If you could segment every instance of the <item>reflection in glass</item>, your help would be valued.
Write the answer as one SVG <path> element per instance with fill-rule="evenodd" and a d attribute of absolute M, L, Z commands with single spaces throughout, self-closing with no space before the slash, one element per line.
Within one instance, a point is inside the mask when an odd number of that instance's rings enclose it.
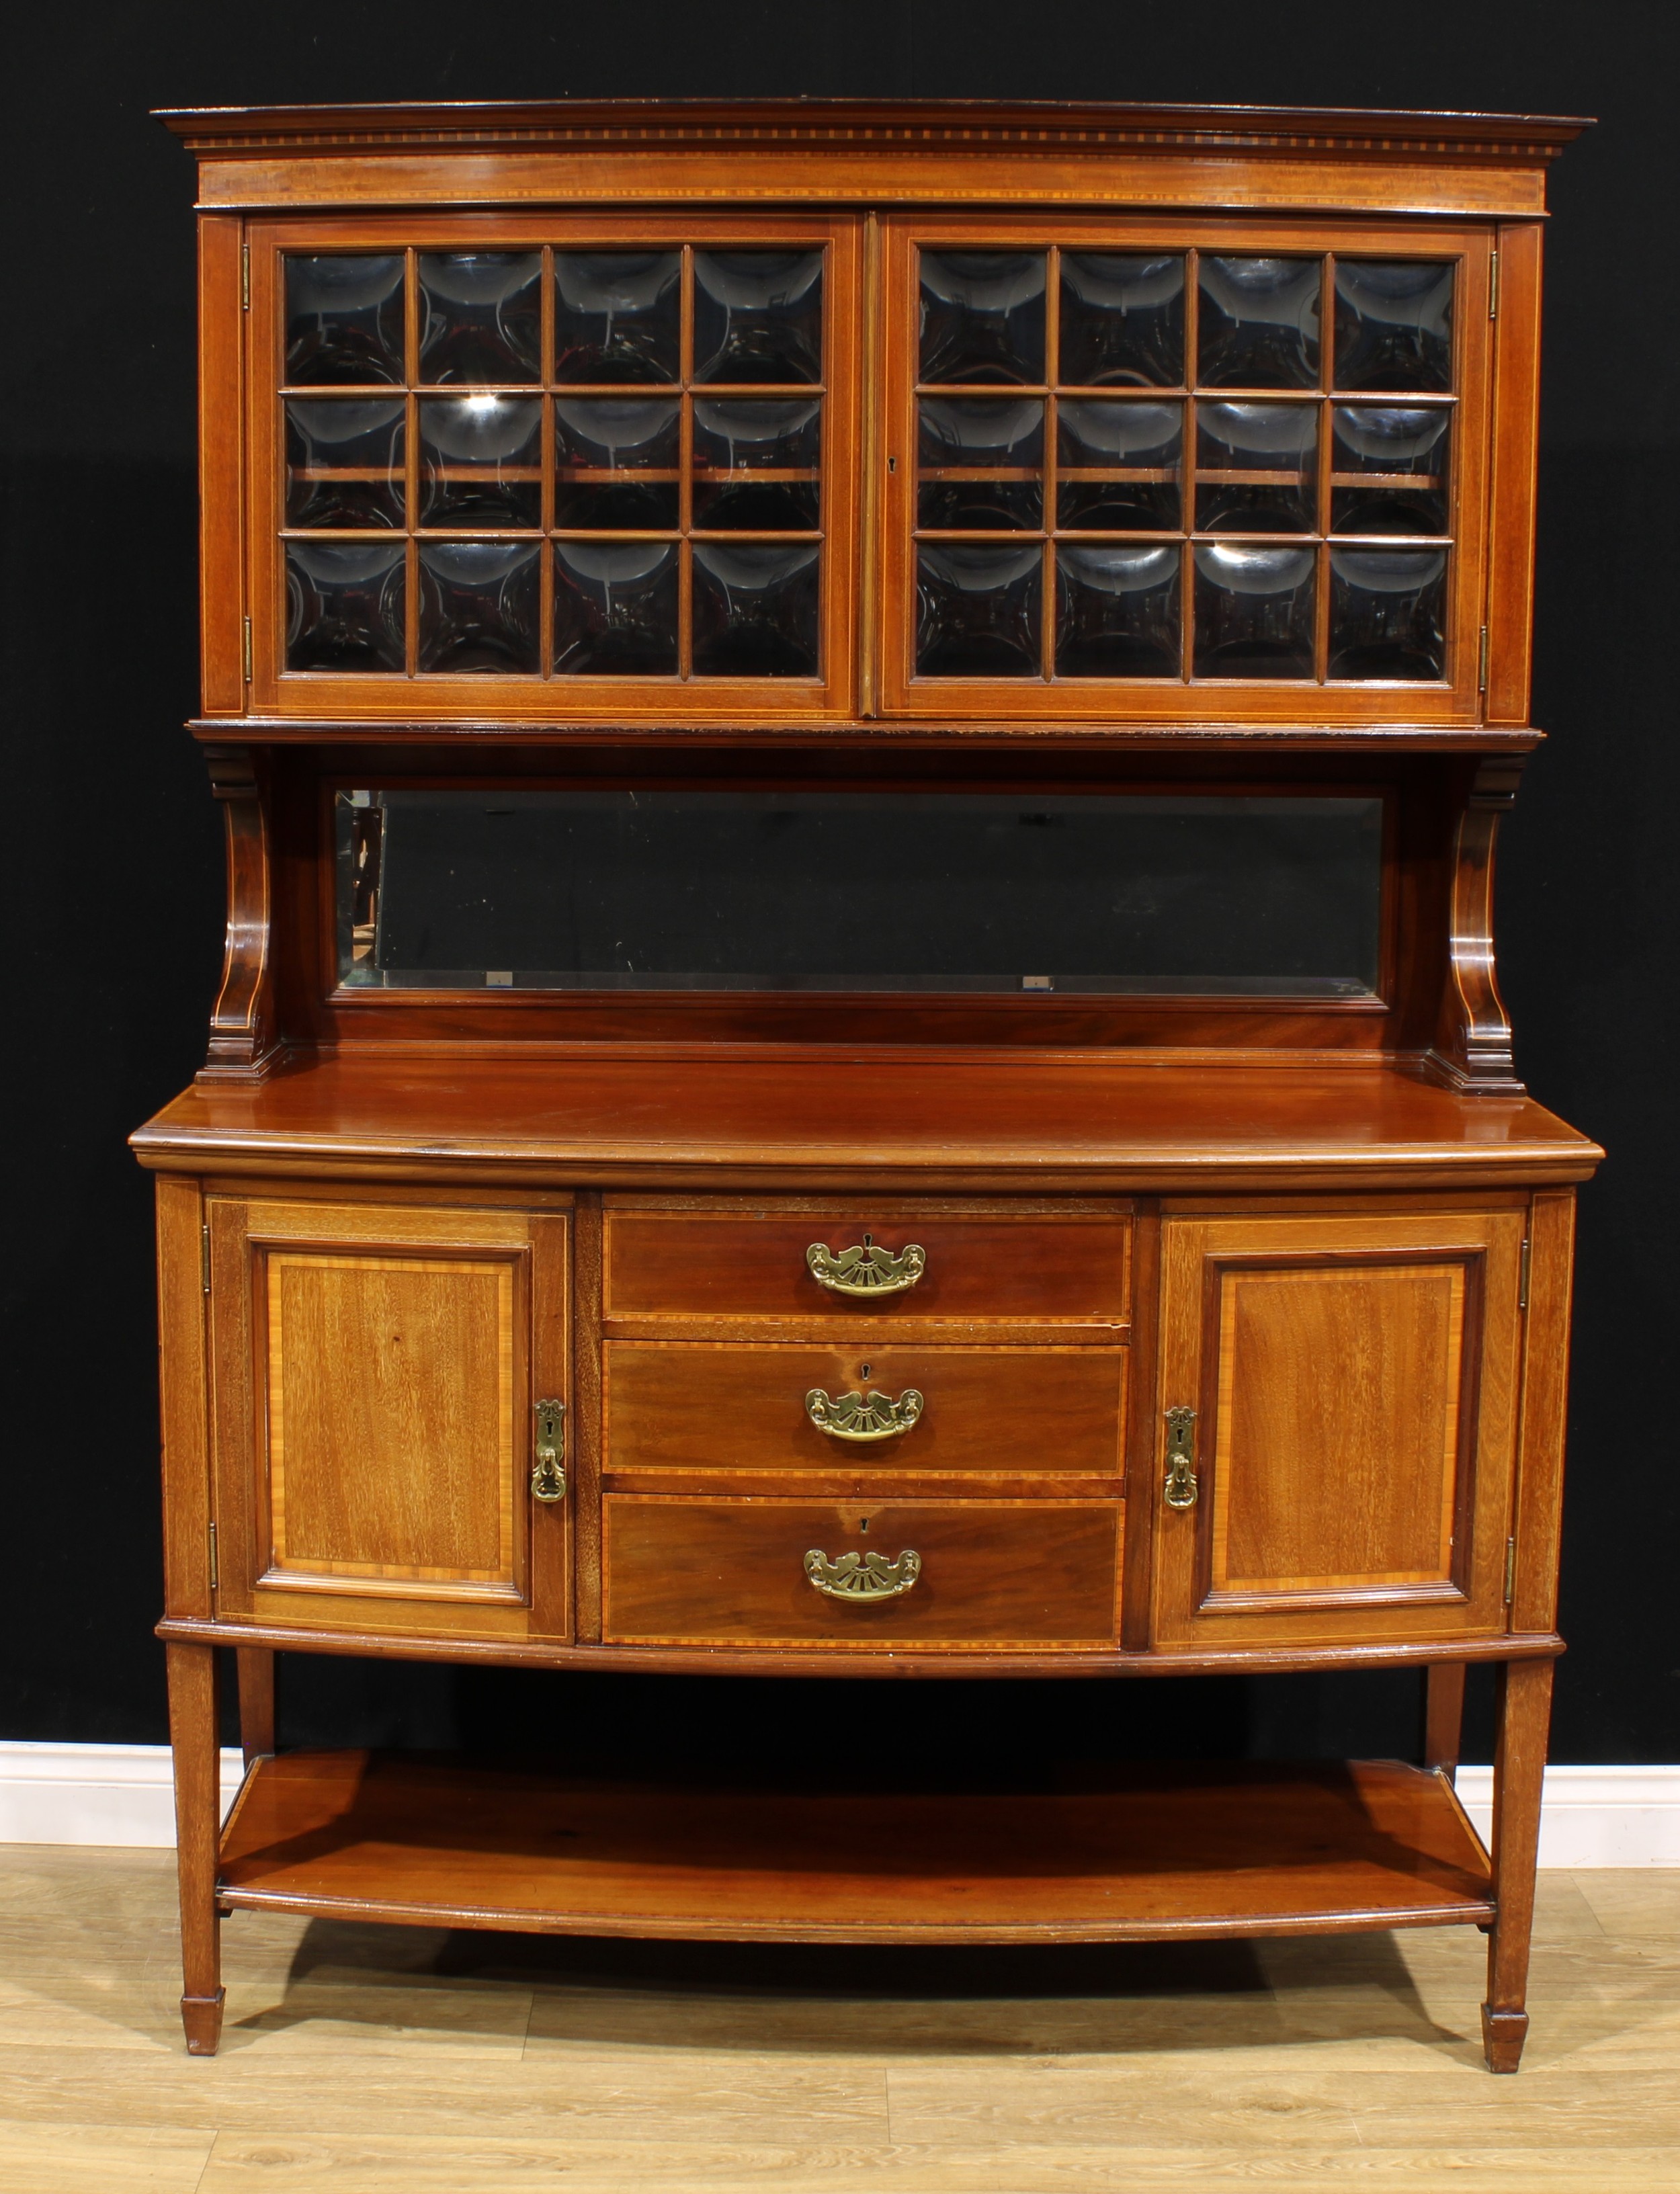
<path fill-rule="evenodd" d="M 419 669 L 441 673 L 486 672 L 532 675 L 538 669 L 538 596 L 540 545 L 535 542 L 423 543 L 420 550 Z"/>
<path fill-rule="evenodd" d="M 1200 381 L 1205 385 L 1263 388 L 1315 387 L 1319 380 L 1320 263 L 1318 259 L 1203 256 L 1200 261 Z"/>
<path fill-rule="evenodd" d="M 1046 258 L 1041 252 L 923 250 L 920 254 L 921 318 L 920 378 L 923 382 L 1044 382 L 1045 371 L 1044 349 Z"/>
<path fill-rule="evenodd" d="M 287 317 L 285 379 L 292 386 L 404 382 L 404 256 L 394 255 L 287 256 L 285 261 Z"/>
<path fill-rule="evenodd" d="M 709 543 L 693 548 L 693 670 L 696 675 L 816 676 L 819 664 L 819 549 L 816 545 Z"/>
<path fill-rule="evenodd" d="M 286 462 L 285 523 L 291 527 L 400 527 L 404 514 L 404 399 L 376 400 L 291 399 L 285 402 Z"/>
<path fill-rule="evenodd" d="M 1446 550 L 1358 549 L 1337 548 L 1331 550 L 1330 677 L 1342 679 L 1437 681 L 1444 677 Z"/>
<path fill-rule="evenodd" d="M 1452 263 L 1338 260 L 1336 267 L 1336 385 L 1345 389 L 1435 391 L 1451 388 L 1451 347 L 1454 273 Z"/>
<path fill-rule="evenodd" d="M 1315 404 L 1278 404 L 1204 400 L 1197 405 L 1198 468 L 1203 477 L 1197 492 L 1197 524 L 1200 530 L 1228 531 L 1314 531 L 1316 503 L 1315 468 L 1319 406 Z"/>
<path fill-rule="evenodd" d="M 1445 476 L 1450 416 L 1447 407 L 1333 406 L 1332 529 L 1343 533 L 1433 534 L 1445 531 L 1447 524 Z"/>
<path fill-rule="evenodd" d="M 1194 669 L 1196 676 L 1213 678 L 1309 678 L 1314 671 L 1315 549 L 1233 543 L 1209 543 L 1196 548 Z"/>
<path fill-rule="evenodd" d="M 699 383 L 815 383 L 822 379 L 821 314 L 823 257 L 822 251 L 758 250 L 694 252 L 694 380 Z"/>
<path fill-rule="evenodd" d="M 653 382 L 677 381 L 680 373 L 681 256 L 676 252 L 555 252 L 555 379 L 564 382 Z"/>
<path fill-rule="evenodd" d="M 819 523 L 819 486 L 816 472 L 820 457 L 821 399 L 815 397 L 791 402 L 733 398 L 696 399 L 693 404 L 693 523 L 699 528 L 765 531 L 815 530 Z M 804 477 L 778 478 L 787 473 Z"/>
<path fill-rule="evenodd" d="M 1107 545 L 1058 548 L 1056 668 L 1060 675 L 1124 677 L 1177 677 L 1180 671 L 1180 551 L 1177 546 Z"/>
<path fill-rule="evenodd" d="M 420 254 L 417 261 L 421 297 L 420 380 L 426 384 L 536 381 L 540 374 L 540 253 Z"/>
<path fill-rule="evenodd" d="M 651 542 L 593 543 L 572 541 L 555 543 L 554 667 L 557 673 L 576 675 L 670 675 L 677 672 L 678 553 L 674 544 Z"/>
<path fill-rule="evenodd" d="M 1038 399 L 923 398 L 920 402 L 918 524 L 924 528 L 1037 528 L 1042 524 L 1043 401 Z M 995 475 L 1004 469 L 1027 473 L 1031 477 L 1004 480 Z M 955 470 L 958 478 L 937 476 Z"/>
<path fill-rule="evenodd" d="M 338 951 L 342 980 L 412 991 L 495 985 L 542 990 L 1015 994 L 1027 986 L 1085 994 L 1303 998 L 1372 997 L 1380 963 L 1384 800 L 1370 796 L 827 790 L 805 784 L 774 790 L 528 787 L 357 790 L 336 801 Z"/>
<path fill-rule="evenodd" d="M 430 527 L 447 524 L 500 527 L 538 526 L 542 514 L 538 442 L 542 407 L 538 400 L 477 394 L 470 397 L 425 399 L 418 406 L 421 447 L 421 523 Z"/>
<path fill-rule="evenodd" d="M 1037 676 L 1041 674 L 1042 551 L 1038 545 L 921 544 L 918 554 L 917 672 L 923 675 L 976 676 Z"/>
<path fill-rule="evenodd" d="M 554 399 L 556 452 L 555 523 L 558 526 L 651 531 L 676 529 L 679 517 L 680 405 L 676 397 L 589 398 L 559 395 Z"/>
<path fill-rule="evenodd" d="M 1184 262 L 1182 256 L 1063 252 L 1061 257 L 1059 379 L 1064 384 L 1115 384 L 1177 387 L 1184 377 Z"/>
<path fill-rule="evenodd" d="M 291 540 L 285 543 L 287 600 L 286 668 L 296 671 L 401 672 L 405 668 L 406 551 L 402 542 L 341 543 Z"/>
<path fill-rule="evenodd" d="M 1058 462 L 1057 522 L 1061 527 L 1109 530 L 1159 530 L 1177 528 L 1180 522 L 1182 405 L 1174 403 L 1063 399 L 1058 405 Z M 1132 478 L 1102 480 L 1068 479 L 1067 470 L 1129 470 Z"/>

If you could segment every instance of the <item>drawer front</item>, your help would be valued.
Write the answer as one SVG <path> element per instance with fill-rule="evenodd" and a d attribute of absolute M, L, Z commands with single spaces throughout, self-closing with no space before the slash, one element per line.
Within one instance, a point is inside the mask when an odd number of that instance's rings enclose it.
<path fill-rule="evenodd" d="M 1127 1322 L 1129 1222 L 1121 1215 L 925 1215 L 880 1206 L 729 1214 L 608 1210 L 606 1220 L 604 1312 L 609 1320 L 766 1318 L 854 1327 L 872 1319 L 987 1321 L 1116 1328 Z M 824 1284 L 813 1272 L 807 1251 L 818 1243 L 843 1266 L 849 1250 L 865 1250 L 865 1257 L 832 1275 L 864 1294 Z M 903 1252 L 912 1244 L 923 1254 L 903 1265 Z"/>
<path fill-rule="evenodd" d="M 894 1641 L 984 1646 L 1064 1641 L 1104 1645 L 1113 1640 L 1120 1506 L 1104 1502 L 937 1503 L 658 1498 L 618 1492 L 604 1502 L 604 1637 L 614 1642 L 806 1643 L 874 1646 Z"/>
<path fill-rule="evenodd" d="M 605 1462 L 607 1473 L 739 1470 L 942 1472 L 1120 1475 L 1125 1348 L 972 1347 L 906 1344 L 860 1347 L 611 1341 L 605 1346 Z M 858 1398 L 865 1409 L 849 1411 L 847 1398 Z M 846 1437 L 846 1426 L 876 1436 Z"/>

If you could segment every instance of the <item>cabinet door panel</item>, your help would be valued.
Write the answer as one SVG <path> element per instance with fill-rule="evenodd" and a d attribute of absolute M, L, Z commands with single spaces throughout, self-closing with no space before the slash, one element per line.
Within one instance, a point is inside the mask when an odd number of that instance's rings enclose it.
<path fill-rule="evenodd" d="M 532 1400 L 566 1395 L 566 1220 L 560 1215 L 409 1206 L 211 1200 L 210 1203 L 220 1612 L 353 1626 L 401 1624 L 407 1606 L 422 1627 L 563 1629 L 567 1595 L 565 1513 L 531 1502 Z"/>
<path fill-rule="evenodd" d="M 1162 1641 L 1246 1637 L 1389 1638 L 1502 1628 L 1519 1332 L 1520 1215 L 1500 1214 L 1167 1220 L 1165 1230 L 1157 1637 Z M 1168 1410 L 1195 1410 L 1194 1504 L 1176 1508 L 1165 1500 Z"/>

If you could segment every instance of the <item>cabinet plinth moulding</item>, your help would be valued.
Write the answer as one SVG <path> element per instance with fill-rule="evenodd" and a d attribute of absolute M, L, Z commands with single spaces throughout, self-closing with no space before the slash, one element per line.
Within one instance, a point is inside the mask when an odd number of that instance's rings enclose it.
<path fill-rule="evenodd" d="M 204 742 L 228 832 L 227 950 L 204 1069 L 132 1142 L 158 1181 L 170 1659 L 188 2048 L 217 2046 L 220 1917 L 250 1907 L 527 1930 L 751 1940 L 1070 1942 L 1471 1924 L 1488 1931 L 1487 2061 L 1513 2071 L 1520 2050 L 1555 1623 L 1574 1196 L 1602 1153 L 1525 1093 L 1494 972 L 1493 843 L 1524 761 L 1544 168 L 1585 125 L 1551 118 L 892 101 L 559 103 L 230 111 L 166 116 L 200 169 Z M 520 1766 L 288 1749 L 275 1657 L 289 1651 L 574 1671 L 998 1680 L 1412 1668 L 1420 1680 L 1419 1761 L 998 1770 L 983 1789 L 860 1791 L 849 1771 L 666 1795 Z M 1484 1848 L 1453 1791 L 1467 1666 L 1500 1672 L 1494 1841 Z M 216 1646 L 234 1649 L 247 1778 L 227 1824 L 216 1816 Z"/>

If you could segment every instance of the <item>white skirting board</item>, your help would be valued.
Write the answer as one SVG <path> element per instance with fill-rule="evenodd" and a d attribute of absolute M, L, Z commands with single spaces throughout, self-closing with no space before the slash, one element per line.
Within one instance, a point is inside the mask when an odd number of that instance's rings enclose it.
<path fill-rule="evenodd" d="M 0 1842 L 169 1847 L 175 1842 L 170 1754 L 168 1747 L 0 1742 Z M 1540 1850 L 1541 1865 L 1568 1868 L 1680 1866 L 1680 1764 L 1617 1766 L 1555 1766 L 1547 1769 Z M 1458 1787 L 1481 1834 L 1488 1835 L 1493 1770 L 1468 1765 L 1458 1771 Z M 240 1754 L 227 1749 L 220 1756 L 224 1811 L 238 1789 L 241 1773 Z"/>

